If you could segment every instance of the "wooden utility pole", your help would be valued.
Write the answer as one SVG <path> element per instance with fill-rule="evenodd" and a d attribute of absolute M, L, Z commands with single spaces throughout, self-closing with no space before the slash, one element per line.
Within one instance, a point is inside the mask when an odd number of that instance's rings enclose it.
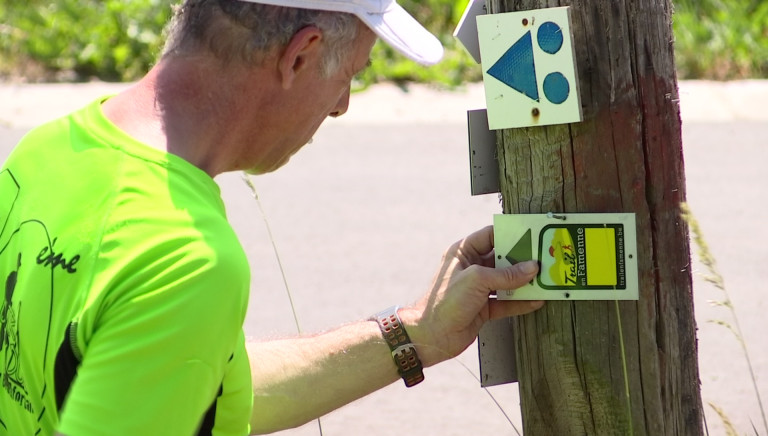
<path fill-rule="evenodd" d="M 524 432 L 526 436 L 605 435 L 700 435 L 703 431 L 687 227 L 680 217 L 680 203 L 686 200 L 678 96 L 673 50 L 670 0 L 584 0 L 571 2 L 552 0 L 487 0 L 489 14 L 570 5 L 584 122 L 574 124 L 502 130 L 496 132 L 504 213 L 589 212 L 636 212 L 640 294 L 639 301 L 548 302 L 544 309 L 517 319 L 515 342 Z"/>

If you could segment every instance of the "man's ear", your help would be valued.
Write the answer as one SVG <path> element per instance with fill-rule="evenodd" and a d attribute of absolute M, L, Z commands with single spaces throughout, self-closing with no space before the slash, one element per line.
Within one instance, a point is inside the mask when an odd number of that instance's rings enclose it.
<path fill-rule="evenodd" d="M 322 57 L 322 50 L 321 43 L 323 34 L 316 26 L 308 26 L 298 31 L 291 39 L 283 51 L 278 61 L 278 68 L 281 78 L 281 84 L 284 89 L 289 89 L 295 80 L 297 75 L 308 67 L 319 67 Z"/>

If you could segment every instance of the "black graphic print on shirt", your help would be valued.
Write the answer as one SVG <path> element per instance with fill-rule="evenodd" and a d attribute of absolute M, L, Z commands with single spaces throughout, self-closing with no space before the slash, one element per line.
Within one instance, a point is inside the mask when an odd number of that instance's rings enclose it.
<path fill-rule="evenodd" d="M 0 407 L 0 426 L 12 434 L 22 434 L 31 428 L 40 430 L 42 420 L 51 419 L 50 414 L 56 411 L 46 410 L 44 398 L 53 394 L 53 387 L 48 386 L 46 374 L 48 366 L 54 364 L 47 351 L 49 346 L 57 348 L 61 337 L 51 337 L 52 331 L 51 325 L 54 296 L 54 273 L 58 271 L 70 274 L 76 271 L 79 257 L 72 256 L 68 259 L 56 250 L 56 239 L 52 238 L 45 223 L 34 217 L 20 216 L 18 204 L 24 190 L 10 171 L 6 169 L 0 173 L 0 283 L 4 284 L 0 306 L 0 396 L 6 396 L 0 403 L 10 407 Z M 24 416 L 25 426 L 21 429 L 9 428 L 10 416 Z"/>

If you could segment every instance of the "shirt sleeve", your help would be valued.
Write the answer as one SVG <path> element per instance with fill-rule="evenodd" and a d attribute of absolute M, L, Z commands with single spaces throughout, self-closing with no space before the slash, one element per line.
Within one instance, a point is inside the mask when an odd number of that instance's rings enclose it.
<path fill-rule="evenodd" d="M 107 247 L 104 264 L 117 271 L 102 275 L 109 279 L 94 285 L 108 287 L 105 297 L 92 304 L 100 306 L 92 318 L 85 317 L 77 335 L 83 347 L 81 364 L 62 409 L 59 431 L 69 435 L 141 435 L 145 434 L 190 435 L 197 430 L 206 412 L 220 391 L 227 364 L 235 352 L 247 306 L 248 282 L 247 264 L 241 256 L 193 235 L 159 235 L 131 246 L 129 254 L 121 246 Z"/>

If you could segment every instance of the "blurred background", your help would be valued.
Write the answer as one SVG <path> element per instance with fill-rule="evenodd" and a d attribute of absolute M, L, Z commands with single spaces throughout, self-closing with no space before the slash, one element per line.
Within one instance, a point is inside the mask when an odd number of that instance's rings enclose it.
<path fill-rule="evenodd" d="M 50 81 L 129 81 L 137 79 L 153 64 L 162 44 L 163 27 L 171 13 L 169 0 L 3 0 L 0 4 L 0 79 L 31 82 Z M 768 0 L 678 0 L 673 2 L 675 10 L 673 21 L 679 79 L 702 79 L 725 80 L 768 77 Z M 481 80 L 481 73 L 467 53 L 457 43 L 451 35 L 469 0 L 401 0 L 400 3 L 441 39 L 447 49 L 446 58 L 435 68 L 423 68 L 399 55 L 383 43 L 377 43 L 372 58 L 373 65 L 358 78 L 360 88 L 382 81 L 393 81 L 398 83 L 423 82 L 450 87 Z"/>

